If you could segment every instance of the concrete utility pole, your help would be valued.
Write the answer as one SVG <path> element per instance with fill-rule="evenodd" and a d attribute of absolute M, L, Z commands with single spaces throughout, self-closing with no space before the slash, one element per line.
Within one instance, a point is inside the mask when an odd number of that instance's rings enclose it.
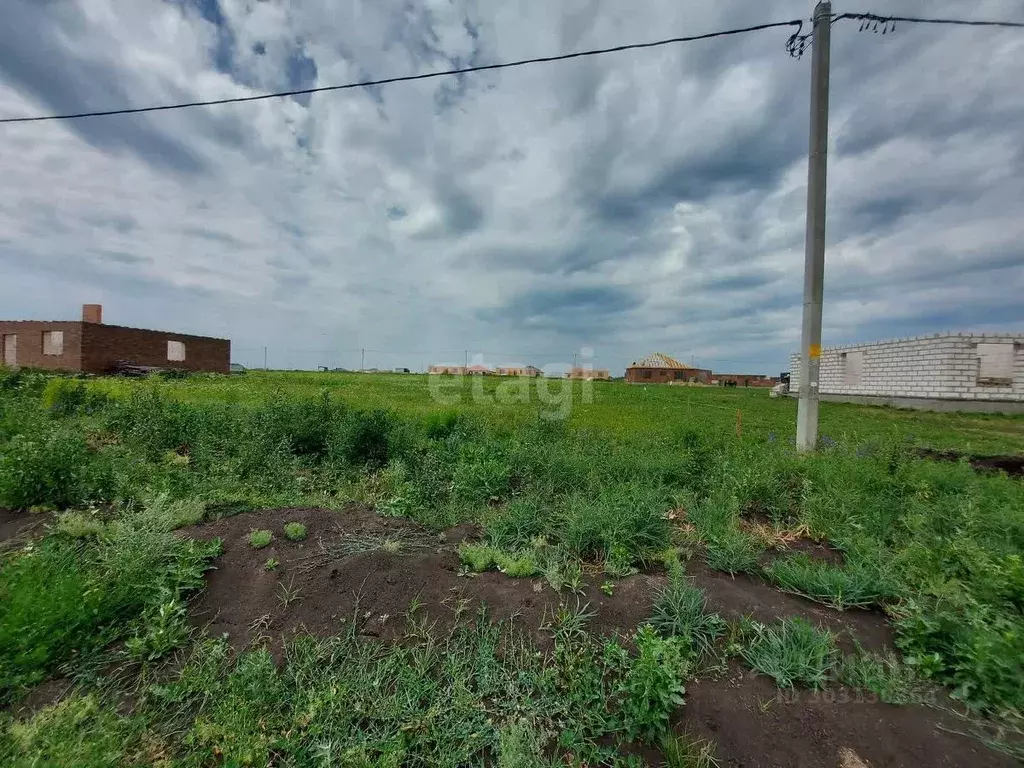
<path fill-rule="evenodd" d="M 361 348 L 361 361 L 360 370 L 361 372 L 365 370 L 365 348 Z"/>
<path fill-rule="evenodd" d="M 826 223 L 826 190 L 829 90 L 831 2 L 819 2 L 815 8 L 812 50 L 808 191 L 805 245 L 805 266 L 796 449 L 802 452 L 814 450 L 817 442 L 818 424 L 824 258 Z"/>
<path fill-rule="evenodd" d="M 267 359 L 267 346 L 263 346 L 264 356 L 264 371 L 268 370 Z"/>

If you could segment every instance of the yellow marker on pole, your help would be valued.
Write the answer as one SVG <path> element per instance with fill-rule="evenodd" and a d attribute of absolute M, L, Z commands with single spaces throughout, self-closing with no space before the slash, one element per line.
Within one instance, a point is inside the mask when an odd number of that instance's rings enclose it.
<path fill-rule="evenodd" d="M 817 344 L 813 344 L 809 346 L 809 357 L 812 359 L 819 359 L 821 356 L 821 345 Z"/>

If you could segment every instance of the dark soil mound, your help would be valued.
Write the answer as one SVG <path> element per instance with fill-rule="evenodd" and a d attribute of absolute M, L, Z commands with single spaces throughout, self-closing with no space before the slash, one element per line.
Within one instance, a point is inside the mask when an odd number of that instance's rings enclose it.
<path fill-rule="evenodd" d="M 213 633 L 227 632 L 236 648 L 264 636 L 278 652 L 283 638 L 300 629 L 328 636 L 354 621 L 362 635 L 400 642 L 408 628 L 406 615 L 414 599 L 421 605 L 422 614 L 442 632 L 461 617 L 469 621 L 484 604 L 493 620 L 512 620 L 542 647 L 550 647 L 550 637 L 541 628 L 560 603 L 588 603 L 595 614 L 589 628 L 603 634 L 628 634 L 650 613 L 656 590 L 667 582 L 664 575 L 644 574 L 617 581 L 611 598 L 600 591 L 603 575 L 588 576 L 584 596 L 555 592 L 542 579 L 511 579 L 499 573 L 462 576 L 455 544 L 477 533 L 470 525 L 436 535 L 404 520 L 382 517 L 356 505 L 340 512 L 310 509 L 249 512 L 183 531 L 199 538 L 221 537 L 225 551 L 207 577 L 207 589 L 195 599 L 193 617 Z M 837 766 L 841 768 L 896 766 L 1011 766 L 1015 762 L 972 739 L 940 730 L 938 724 L 962 730 L 963 726 L 944 713 L 921 707 L 892 707 L 843 688 L 822 693 L 777 690 L 773 682 L 732 663 L 724 678 L 690 683 L 677 729 L 715 741 L 722 766 Z M 688 563 L 688 574 L 708 595 L 710 608 L 731 619 L 746 614 L 764 622 L 800 615 L 841 635 L 842 644 L 849 647 L 855 637 L 867 648 L 890 648 L 892 636 L 882 615 L 861 611 L 840 612 L 778 591 L 760 580 L 717 573 L 695 558 Z M 253 529 L 269 529 L 275 534 L 271 546 L 255 551 L 247 540 Z M 290 520 L 305 524 L 309 536 L 302 542 L 287 541 L 281 528 Z M 280 563 L 271 571 L 264 566 L 271 557 Z M 286 591 L 295 598 L 286 605 Z"/>
<path fill-rule="evenodd" d="M 893 647 L 893 634 L 884 617 L 876 612 L 860 610 L 839 611 L 800 597 L 782 592 L 764 581 L 742 574 L 732 576 L 709 568 L 698 556 L 687 563 L 687 573 L 707 595 L 710 609 L 730 619 L 748 616 L 765 623 L 788 617 L 802 617 L 837 634 L 840 646 L 852 651 L 854 638 L 865 648 L 875 650 Z"/>
<path fill-rule="evenodd" d="M 227 632 L 233 645 L 240 648 L 259 636 L 268 636 L 278 649 L 280 639 L 299 629 L 323 636 L 337 634 L 346 623 L 355 621 L 361 634 L 391 640 L 400 639 L 407 629 L 407 613 L 413 600 L 422 606 L 423 613 L 443 631 L 460 617 L 469 618 L 484 604 L 492 620 L 511 620 L 543 647 L 551 638 L 541 629 L 560 603 L 586 605 L 596 614 L 588 626 L 601 634 L 627 634 L 650 614 L 654 593 L 666 580 L 662 575 L 639 575 L 617 581 L 611 597 L 599 590 L 604 576 L 586 577 L 584 594 L 557 593 L 541 579 L 512 579 L 496 572 L 462 576 L 455 544 L 473 535 L 474 528 L 462 525 L 443 534 L 431 533 L 406 520 L 383 517 L 366 508 L 354 506 L 342 511 L 293 509 L 252 512 L 185 529 L 181 533 L 205 539 L 221 537 L 225 551 L 207 575 L 207 588 L 194 600 L 192 618 L 215 634 Z M 307 539 L 301 543 L 286 540 L 281 527 L 292 520 L 307 527 Z M 247 542 L 250 531 L 263 528 L 275 533 L 271 545 L 255 550 Z M 272 571 L 264 567 L 270 558 L 280 562 Z"/>
<path fill-rule="evenodd" d="M 939 450 L 922 448 L 917 450 L 918 456 L 939 461 L 957 462 L 965 458 L 974 469 L 993 471 L 1002 471 L 1011 476 L 1024 476 L 1024 456 L 982 456 L 966 454 L 950 450 Z"/>
<path fill-rule="evenodd" d="M 897 707 L 873 701 L 869 696 L 844 689 L 816 692 L 804 690 L 779 691 L 769 678 L 758 676 L 738 666 L 732 666 L 727 676 L 718 680 L 699 680 L 688 687 L 682 727 L 701 737 L 714 740 L 721 765 L 733 768 L 899 768 L 944 767 L 999 768 L 1017 765 L 1012 758 L 989 749 L 973 739 L 942 730 L 939 726 L 961 731 L 965 726 L 955 718 L 933 709 L 918 707 Z"/>

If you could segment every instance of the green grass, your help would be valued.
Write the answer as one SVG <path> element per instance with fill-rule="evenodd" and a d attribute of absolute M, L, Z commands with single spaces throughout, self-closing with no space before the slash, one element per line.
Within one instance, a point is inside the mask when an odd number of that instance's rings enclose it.
<path fill-rule="evenodd" d="M 765 569 L 765 576 L 782 589 L 841 610 L 852 608 L 866 608 L 878 603 L 887 595 L 887 588 L 879 571 L 859 560 L 841 567 L 812 558 L 805 554 L 799 554 L 777 559 Z"/>
<path fill-rule="evenodd" d="M 532 405 L 502 404 L 495 395 L 502 382 L 497 377 L 447 382 L 445 394 L 459 402 L 454 408 L 441 406 L 431 400 L 427 375 L 278 372 L 251 371 L 243 377 L 200 377 L 160 382 L 161 389 L 180 402 L 255 405 L 274 399 L 282 391 L 295 400 L 313 398 L 325 391 L 363 409 L 384 408 L 418 418 L 441 412 L 450 420 L 460 414 L 472 414 L 508 424 L 527 420 L 540 408 L 535 396 Z M 736 410 L 743 411 L 743 439 L 764 440 L 772 433 L 781 442 L 795 431 L 796 401 L 788 398 L 770 400 L 763 389 L 635 386 L 620 382 L 591 382 L 592 403 L 583 402 L 583 385 L 579 382 L 552 382 L 553 395 L 563 386 L 572 388 L 575 403 L 570 419 L 572 427 L 603 432 L 628 439 L 638 434 L 669 437 L 677 424 L 707 423 L 709 431 L 733 432 Z M 835 439 L 848 438 L 856 442 L 872 437 L 911 434 L 924 445 L 995 454 L 1024 452 L 1024 417 L 968 413 L 932 413 L 827 402 L 821 407 L 820 432 Z M 90 383 L 90 390 L 119 398 L 152 385 L 146 381 L 105 379 Z M 472 387 L 480 387 L 486 401 L 475 402 Z"/>
<path fill-rule="evenodd" d="M 305 539 L 307 535 L 306 527 L 302 524 L 297 522 L 289 522 L 284 525 L 283 528 L 285 535 L 288 540 L 297 542 Z"/>
<path fill-rule="evenodd" d="M 539 567 L 534 553 L 527 551 L 515 554 L 511 554 L 490 546 L 478 544 L 462 544 L 459 548 L 460 560 L 473 572 L 479 573 L 492 569 L 498 570 L 513 578 L 529 578 L 539 573 Z"/>
<path fill-rule="evenodd" d="M 687 639 L 691 646 L 701 655 L 709 655 L 713 652 L 716 641 L 724 634 L 726 623 L 718 614 L 707 612 L 707 600 L 702 590 L 680 578 L 675 578 L 656 595 L 652 616 L 647 622 L 664 636 L 679 636 Z"/>
<path fill-rule="evenodd" d="M 591 637 L 585 630 L 586 612 L 568 610 L 554 626 L 554 653 L 540 656 L 512 627 L 491 623 L 483 614 L 444 635 L 422 634 L 410 620 L 408 641 L 394 646 L 362 638 L 352 629 L 328 640 L 299 636 L 288 644 L 280 667 L 264 647 L 234 654 L 223 639 L 208 639 L 198 644 L 172 680 L 144 683 L 136 690 L 132 715 L 117 711 L 116 702 L 95 694 L 78 694 L 0 733 L 0 758 L 5 764 L 118 765 L 151 761 L 158 755 L 180 765 L 266 765 L 272 762 L 291 765 L 488 765 L 529 766 L 563 763 L 559 756 L 571 754 L 579 763 L 630 766 L 619 747 L 633 738 L 657 744 L 667 737 L 669 716 L 680 704 L 689 655 L 680 640 L 660 638 L 647 628 L 631 639 L 635 649 Z"/>
<path fill-rule="evenodd" d="M 868 652 L 859 649 L 857 653 L 845 656 L 838 666 L 836 674 L 838 681 L 853 688 L 867 691 L 877 696 L 880 701 L 890 704 L 903 705 L 926 703 L 933 690 L 929 687 L 916 670 L 891 652 L 882 654 Z"/>
<path fill-rule="evenodd" d="M 248 538 L 249 545 L 254 549 L 263 549 L 271 543 L 273 536 L 272 532 L 268 530 L 253 530 L 250 534 Z"/>
<path fill-rule="evenodd" d="M 580 383 L 551 382 L 575 398 L 567 421 L 551 420 L 552 404 L 500 402 L 497 379 L 462 383 L 455 406 L 432 400 L 428 377 L 252 372 L 242 377 L 73 381 L 27 372 L 0 372 L 0 507 L 61 510 L 54 532 L 26 549 L 19 542 L 0 554 L 0 640 L 3 673 L 19 687 L 89 654 L 113 636 L 148 638 L 143 626 L 166 627 L 144 643 L 146 655 L 168 645 L 158 637 L 174 638 L 171 595 L 182 590 L 168 563 L 185 552 L 167 538 L 173 529 L 259 507 L 342 507 L 355 499 L 438 532 L 466 521 L 480 525 L 485 552 L 467 556 L 467 565 L 541 577 L 564 595 L 582 591 L 584 570 L 622 579 L 679 549 L 697 553 L 703 541 L 710 565 L 731 573 L 758 571 L 762 543 L 742 530 L 742 518 L 756 512 L 785 529 L 801 528 L 849 554 L 842 569 L 783 558 L 766 575 L 784 588 L 842 607 L 882 603 L 893 615 L 900 649 L 918 674 L 990 716 L 1024 711 L 1019 659 L 1024 657 L 1024 483 L 916 457 L 915 447 L 955 448 L 974 453 L 1015 453 L 1024 448 L 1024 417 L 934 414 L 824 403 L 820 429 L 835 445 L 814 455 L 798 456 L 791 448 L 796 404 L 759 391 L 594 384 L 588 393 Z M 118 581 L 136 548 L 145 566 Z M 733 430 L 737 409 L 743 412 L 743 438 Z M 485 403 L 468 396 L 481 385 Z M 142 526 L 140 512 L 161 524 Z M 33 643 L 18 650 L 21 635 Z M 394 540 L 401 551 L 414 543 Z"/>
<path fill-rule="evenodd" d="M 838 654 L 833 638 L 830 633 L 816 628 L 807 621 L 800 618 L 788 618 L 767 626 L 758 626 L 753 636 L 741 652 L 743 659 L 755 670 L 773 678 L 780 687 L 789 688 L 799 684 L 814 688 L 823 688 L 837 662 Z"/>
<path fill-rule="evenodd" d="M 732 574 L 747 572 L 753 573 L 758 571 L 760 557 L 764 550 L 764 545 L 754 537 L 737 530 L 730 530 L 714 535 L 707 540 L 705 560 L 711 568 Z"/>
<path fill-rule="evenodd" d="M 157 633 L 146 647 L 146 653 L 170 650 L 173 618 L 159 615 L 169 603 L 174 607 L 183 593 L 202 586 L 202 575 L 211 557 L 219 552 L 219 541 L 208 544 L 173 536 L 165 509 L 158 502 L 148 509 L 126 509 L 117 520 L 108 524 L 100 538 L 80 539 L 58 533 L 26 548 L 0 563 L 0 702 L 11 702 L 27 687 L 42 680 L 66 660 L 82 661 L 95 655 L 109 643 L 132 633 L 141 636 Z M 160 637 L 159 621 L 163 620 L 165 636 Z"/>

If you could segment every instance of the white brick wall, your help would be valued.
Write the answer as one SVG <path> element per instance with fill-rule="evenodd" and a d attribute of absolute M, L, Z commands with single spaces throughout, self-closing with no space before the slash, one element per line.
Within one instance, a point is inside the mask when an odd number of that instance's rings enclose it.
<path fill-rule="evenodd" d="M 820 374 L 820 394 L 833 394 L 899 397 L 920 397 L 944 399 L 1009 400 L 1024 401 L 1024 334 L 984 334 L 952 333 L 862 344 L 855 344 L 825 348 L 822 352 Z M 976 346 L 980 344 L 1005 343 L 1014 345 L 1013 377 L 1011 386 L 979 386 L 977 382 L 979 367 L 979 355 Z M 857 384 L 847 384 L 842 353 L 863 352 L 861 373 Z M 800 375 L 800 354 L 792 354 L 790 359 L 791 391 L 798 392 Z"/>

